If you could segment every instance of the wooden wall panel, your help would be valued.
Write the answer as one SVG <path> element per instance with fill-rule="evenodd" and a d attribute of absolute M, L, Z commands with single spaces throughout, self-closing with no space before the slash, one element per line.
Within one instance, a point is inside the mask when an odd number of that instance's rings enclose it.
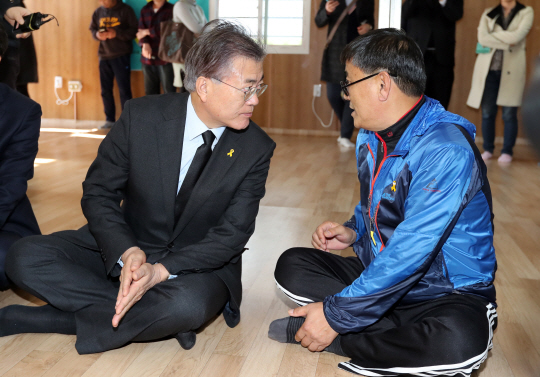
<path fill-rule="evenodd" d="M 65 99 L 69 97 L 67 86 L 67 80 L 81 80 L 83 87 L 82 92 L 77 94 L 77 105 L 78 119 L 91 120 L 104 119 L 103 108 L 101 100 L 97 52 L 98 42 L 93 39 L 88 29 L 93 11 L 99 6 L 99 0 L 65 0 L 45 1 L 27 0 L 26 4 L 29 9 L 55 15 L 59 19 L 60 27 L 53 21 L 45 25 L 38 31 L 34 32 L 34 37 L 38 60 L 39 84 L 29 84 L 30 96 L 42 105 L 44 118 L 73 119 L 74 115 L 73 101 L 67 106 L 56 105 L 56 98 L 54 92 L 54 76 L 62 76 L 64 80 L 63 88 L 57 90 L 60 98 Z"/>
<path fill-rule="evenodd" d="M 26 0 L 28 7 L 34 10 L 54 14 L 60 21 L 60 29 L 51 23 L 34 33 L 39 65 L 40 84 L 30 84 L 30 95 L 42 105 L 45 118 L 73 119 L 73 106 L 57 106 L 53 88 L 54 76 L 59 75 L 64 76 L 64 89 L 59 90 L 60 97 L 65 98 L 69 95 L 66 88 L 68 79 L 82 80 L 83 90 L 77 97 L 78 120 L 104 120 L 100 90 L 97 51 L 98 43 L 91 36 L 88 29 L 92 13 L 99 4 L 98 0 L 59 0 L 47 2 L 32 0 Z M 322 54 L 326 36 L 326 28 L 318 29 L 313 21 L 320 0 L 311 0 L 310 55 L 269 55 L 265 63 L 265 80 L 269 86 L 254 114 L 253 120 L 262 126 L 272 129 L 299 130 L 303 132 L 323 133 L 329 131 L 337 132 L 339 125 L 336 119 L 328 130 L 323 129 L 313 114 L 311 108 L 313 85 L 319 83 Z M 450 110 L 464 116 L 480 127 L 480 111 L 466 107 L 466 101 L 470 87 L 475 58 L 476 30 L 482 10 L 498 3 L 494 0 L 465 1 L 465 15 L 457 24 L 457 34 L 455 81 Z M 529 74 L 540 51 L 540 15 L 540 0 L 523 0 L 524 4 L 533 6 L 538 14 L 528 38 L 527 58 Z M 326 98 L 326 89 L 323 83 L 322 97 L 315 99 L 316 110 L 326 123 L 330 119 L 331 109 Z M 139 70 L 132 73 L 132 89 L 135 97 L 142 96 L 144 92 L 142 74 Z M 497 135 L 502 135 L 502 128 L 499 124 Z"/>

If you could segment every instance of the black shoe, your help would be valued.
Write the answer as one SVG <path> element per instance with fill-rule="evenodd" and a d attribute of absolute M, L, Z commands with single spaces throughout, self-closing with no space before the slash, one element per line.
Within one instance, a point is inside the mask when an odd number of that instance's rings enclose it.
<path fill-rule="evenodd" d="M 181 347 L 186 350 L 190 350 L 195 345 L 196 341 L 196 333 L 192 331 L 187 331 L 189 332 L 178 333 L 175 337 L 178 341 Z"/>

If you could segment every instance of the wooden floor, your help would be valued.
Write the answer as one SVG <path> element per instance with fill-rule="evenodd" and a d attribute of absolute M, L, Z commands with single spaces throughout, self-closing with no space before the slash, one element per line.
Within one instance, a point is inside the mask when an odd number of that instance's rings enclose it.
<path fill-rule="evenodd" d="M 286 316 L 286 309 L 293 306 L 276 289 L 273 278 L 275 262 L 282 251 L 293 246 L 309 246 L 312 231 L 323 220 L 330 219 L 341 222 L 349 218 L 359 197 L 359 191 L 353 151 L 340 151 L 334 138 L 290 136 L 275 136 L 277 147 L 271 166 L 266 196 L 262 202 L 255 232 L 248 245 L 249 249 L 244 255 L 244 294 L 241 323 L 234 329 L 227 328 L 221 316 L 199 333 L 195 347 L 189 351 L 182 350 L 175 340 L 131 345 L 101 354 L 79 356 L 74 348 L 75 336 L 30 334 L 0 338 L 0 376 L 123 376 L 224 376 L 233 377 L 294 376 L 311 377 L 344 376 L 349 374 L 336 368 L 337 363 L 347 359 L 326 353 L 311 353 L 299 346 L 281 344 L 267 339 L 267 329 L 272 320 Z M 499 326 L 495 333 L 494 347 L 486 363 L 474 375 L 484 377 L 540 377 L 540 169 L 533 155 L 526 147 L 519 146 L 514 164 L 504 168 L 493 162 L 488 165 L 489 177 L 494 197 L 495 225 L 495 244 L 499 265 L 496 280 L 499 308 Z M 85 223 L 80 207 L 81 183 L 101 141 L 99 132 L 86 133 L 93 138 L 77 137 L 71 133 L 47 132 L 41 134 L 35 177 L 30 183 L 29 194 L 43 233 L 76 228 Z M 22 292 L 7 291 L 0 294 L 0 307 L 12 304 L 40 305 L 40 301 Z"/>

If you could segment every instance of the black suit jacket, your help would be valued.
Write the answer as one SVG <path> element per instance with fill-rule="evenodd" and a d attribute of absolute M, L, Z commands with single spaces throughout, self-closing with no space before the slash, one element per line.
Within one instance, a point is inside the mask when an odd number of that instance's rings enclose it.
<path fill-rule="evenodd" d="M 242 296 L 241 275 L 241 255 L 254 229 L 260 201 L 264 195 L 270 161 L 275 145 L 271 138 L 253 122 L 244 130 L 238 131 L 227 128 L 221 137 L 176 226 L 174 222 L 174 206 L 180 169 L 188 93 L 180 94 L 173 93 L 160 96 L 149 96 L 136 99 L 127 102 L 120 118 L 103 141 L 83 183 L 82 210 L 89 224 L 76 232 L 62 232 L 57 234 L 79 245 L 100 250 L 108 274 L 119 274 L 117 261 L 129 247 L 138 246 L 146 252 L 148 263 L 161 262 L 171 274 L 186 274 L 213 271 L 226 283 L 232 296 L 228 307 L 237 315 Z"/>
<path fill-rule="evenodd" d="M 41 234 L 31 206 L 26 194 L 27 188 L 27 181 L 33 177 L 35 157 L 38 151 L 38 140 L 40 131 L 41 107 L 32 100 L 11 89 L 6 85 L 0 83 L 0 230 L 15 233 L 22 237 L 30 235 Z"/>
<path fill-rule="evenodd" d="M 438 63 L 446 65 L 454 65 L 455 60 L 454 56 L 455 46 L 455 24 L 463 15 L 463 0 L 448 0 L 444 8 L 440 5 L 438 0 L 406 0 L 403 5 L 402 10 L 402 27 L 417 43 L 424 54 L 432 37 Z"/>

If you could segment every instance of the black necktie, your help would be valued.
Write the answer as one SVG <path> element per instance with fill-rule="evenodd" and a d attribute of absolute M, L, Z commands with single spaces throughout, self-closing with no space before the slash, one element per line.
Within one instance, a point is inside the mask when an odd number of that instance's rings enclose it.
<path fill-rule="evenodd" d="M 187 173 L 175 200 L 175 224 L 176 224 L 186 205 L 193 190 L 207 163 L 211 156 L 212 152 L 211 147 L 216 136 L 210 131 L 206 131 L 202 135 L 204 142 L 205 143 L 198 147 Z"/>

